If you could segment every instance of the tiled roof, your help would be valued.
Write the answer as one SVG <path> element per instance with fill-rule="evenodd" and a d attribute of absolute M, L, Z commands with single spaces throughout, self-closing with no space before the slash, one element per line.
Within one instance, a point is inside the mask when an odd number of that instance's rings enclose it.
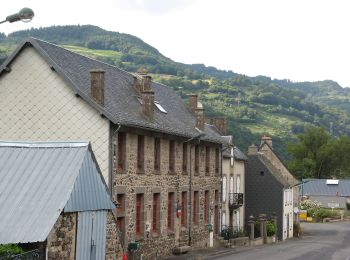
<path fill-rule="evenodd" d="M 72 88 L 75 93 L 87 102 L 113 123 L 127 126 L 147 129 L 151 130 L 190 138 L 198 135 L 199 131 L 195 127 L 195 118 L 187 109 L 184 105 L 180 97 L 169 87 L 158 83 L 152 82 L 151 86 L 155 94 L 155 98 L 168 113 L 163 113 L 155 107 L 153 122 L 147 119 L 140 113 L 141 109 L 141 104 L 137 99 L 137 95 L 133 88 L 133 75 L 114 66 L 84 56 L 65 49 L 56 45 L 34 38 L 29 38 L 20 45 L 17 49 L 3 64 L 0 68 L 0 75 L 24 47 L 30 44 L 45 58 L 51 68 L 59 74 Z M 90 75 L 89 70 L 100 69 L 105 70 L 105 94 L 104 107 L 100 106 L 90 98 Z M 224 142 L 213 126 L 205 124 L 203 131 L 207 134 L 201 139 L 203 140 L 219 143 Z"/>
<path fill-rule="evenodd" d="M 302 181 L 304 182 L 302 187 L 304 196 L 305 195 L 310 195 L 315 196 L 319 195 L 326 196 L 337 196 L 335 195 L 346 197 L 350 197 L 350 180 L 348 179 L 339 179 L 339 180 L 338 184 L 327 184 L 327 179 L 306 179 Z"/>
<path fill-rule="evenodd" d="M 290 187 L 296 184 L 297 184 L 297 182 L 295 178 L 287 178 L 284 176 L 282 174 L 263 154 L 257 153 L 259 154 L 253 155 L 248 155 L 248 165 L 252 166 L 250 167 L 258 169 L 262 165 L 264 165 L 269 172 L 274 176 L 276 180 L 280 183 L 286 188 Z"/>
<path fill-rule="evenodd" d="M 69 212 L 96 210 L 106 210 L 115 208 L 107 191 L 107 187 L 99 170 L 90 147 L 87 142 L 37 142 L 33 143 L 17 142 L 0 142 L 0 206 L 0 244 L 40 242 L 45 241 L 62 211 Z"/>

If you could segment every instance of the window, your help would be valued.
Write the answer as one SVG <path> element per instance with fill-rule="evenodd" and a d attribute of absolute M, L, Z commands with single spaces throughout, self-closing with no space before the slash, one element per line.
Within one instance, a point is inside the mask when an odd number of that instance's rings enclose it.
<path fill-rule="evenodd" d="M 219 195 L 218 190 L 215 190 L 215 204 L 218 204 L 219 202 Z"/>
<path fill-rule="evenodd" d="M 229 193 L 234 193 L 234 177 L 232 176 L 230 176 L 230 180 Z"/>
<path fill-rule="evenodd" d="M 222 201 L 226 201 L 226 195 L 227 189 L 226 191 L 227 181 L 226 176 L 223 176 L 222 181 Z"/>
<path fill-rule="evenodd" d="M 206 176 L 209 176 L 210 174 L 210 147 L 206 146 L 205 161 L 205 172 Z"/>
<path fill-rule="evenodd" d="M 136 194 L 136 219 L 135 217 L 136 235 L 139 240 L 142 237 L 143 233 L 143 221 L 144 217 L 143 200 L 143 194 Z"/>
<path fill-rule="evenodd" d="M 225 229 L 226 227 L 226 213 L 224 212 L 222 212 L 222 229 Z"/>
<path fill-rule="evenodd" d="M 138 137 L 137 148 L 137 167 L 138 173 L 142 173 L 144 170 L 144 137 L 143 135 L 139 135 Z"/>
<path fill-rule="evenodd" d="M 154 170 L 159 172 L 160 170 L 160 138 L 155 138 L 154 141 Z"/>
<path fill-rule="evenodd" d="M 167 226 L 168 224 L 168 230 L 174 231 L 174 198 L 175 200 L 174 192 L 169 192 L 168 195 L 168 221 Z"/>
<path fill-rule="evenodd" d="M 158 234 L 160 230 L 159 229 L 160 223 L 159 225 L 160 215 L 160 193 L 154 193 L 153 196 L 153 216 L 152 229 L 153 233 Z"/>
<path fill-rule="evenodd" d="M 188 226 L 187 225 L 187 192 L 182 192 L 181 197 L 181 210 L 182 208 L 181 215 L 181 225 L 184 227 Z"/>
<path fill-rule="evenodd" d="M 119 205 L 117 209 L 117 211 L 118 215 L 124 215 L 125 213 L 125 194 L 117 194 L 117 201 Z"/>
<path fill-rule="evenodd" d="M 199 147 L 197 144 L 195 147 L 195 163 L 194 161 L 195 165 L 195 175 L 199 175 Z"/>
<path fill-rule="evenodd" d="M 183 143 L 183 157 L 182 166 L 183 174 L 187 174 L 187 162 L 188 164 L 187 159 L 188 159 L 187 156 L 188 158 L 187 153 L 188 149 L 187 147 L 187 143 Z"/>
<path fill-rule="evenodd" d="M 219 167 L 220 159 L 220 153 L 218 148 L 216 148 L 215 153 L 215 175 L 218 176 L 219 174 L 219 169 L 220 165 Z"/>
<path fill-rule="evenodd" d="M 239 193 L 241 192 L 240 187 L 241 189 L 241 180 L 240 175 L 238 175 L 236 181 L 236 192 Z"/>
<path fill-rule="evenodd" d="M 198 214 L 199 202 L 198 204 L 199 200 L 198 201 L 199 197 L 199 193 L 198 191 L 194 191 L 193 202 L 193 224 L 196 225 L 198 224 Z"/>
<path fill-rule="evenodd" d="M 125 168 L 126 146 L 126 134 L 124 133 L 118 133 L 118 148 L 117 169 L 117 173 L 121 173 L 125 172 Z"/>
<path fill-rule="evenodd" d="M 124 243 L 125 235 L 125 217 L 117 217 L 117 225 L 119 230 L 121 234 L 121 239 L 122 243 Z"/>
<path fill-rule="evenodd" d="M 169 173 L 174 173 L 175 167 L 175 142 L 174 140 L 170 140 L 169 143 Z"/>
<path fill-rule="evenodd" d="M 207 191 L 209 190 L 205 191 L 204 198 L 204 223 L 207 223 L 205 224 L 209 223 L 209 191 Z"/>

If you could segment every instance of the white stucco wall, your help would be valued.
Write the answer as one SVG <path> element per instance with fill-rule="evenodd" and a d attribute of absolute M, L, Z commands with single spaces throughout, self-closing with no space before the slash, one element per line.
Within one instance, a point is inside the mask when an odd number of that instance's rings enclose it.
<path fill-rule="evenodd" d="M 11 65 L 12 72 L 3 74 L 0 78 L 0 140 L 6 140 L 37 141 L 66 141 L 81 140 L 90 141 L 94 152 L 106 182 L 108 183 L 109 133 L 109 121 L 101 117 L 97 111 L 80 98 L 76 97 L 71 89 L 60 77 L 57 73 L 51 70 L 49 66 L 41 56 L 36 52 L 34 48 L 26 47 L 15 60 Z"/>

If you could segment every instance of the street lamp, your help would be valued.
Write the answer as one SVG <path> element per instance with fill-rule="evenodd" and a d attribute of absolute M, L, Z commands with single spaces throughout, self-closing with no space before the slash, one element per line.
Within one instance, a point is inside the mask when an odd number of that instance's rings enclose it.
<path fill-rule="evenodd" d="M 34 16 L 34 13 L 32 9 L 28 8 L 22 8 L 18 13 L 7 16 L 5 20 L 1 21 L 0 20 L 0 24 L 3 23 L 7 22 L 12 23 L 17 21 L 30 22 Z"/>
<path fill-rule="evenodd" d="M 189 237 L 188 241 L 188 245 L 191 246 L 192 244 L 192 203 L 192 145 L 190 142 L 190 167 L 189 186 L 189 200 L 190 212 L 188 231 L 188 237 Z M 200 132 L 199 134 L 183 142 L 186 143 L 193 141 L 197 141 L 199 145 L 199 143 L 201 138 L 206 135 L 204 132 Z"/>

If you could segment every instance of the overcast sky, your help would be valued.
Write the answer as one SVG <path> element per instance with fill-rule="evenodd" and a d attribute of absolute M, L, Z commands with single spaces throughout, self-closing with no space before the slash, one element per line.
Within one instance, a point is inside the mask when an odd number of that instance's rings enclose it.
<path fill-rule="evenodd" d="M 329 79 L 335 80 L 344 87 L 350 86 L 350 14 L 350 1 L 346 0 L 101 0 L 97 1 L 85 0 L 61 0 L 57 1 L 39 0 L 12 0 L 3 2 L 0 12 L 0 19 L 26 6 L 31 7 L 35 13 L 33 21 L 29 23 L 16 22 L 12 24 L 6 23 L 0 25 L 0 31 L 6 33 L 26 28 L 55 25 L 86 24 L 96 25 L 104 29 L 135 35 L 159 50 L 164 55 L 176 61 L 186 63 L 199 63 L 252 76 L 263 75 L 281 79 L 287 78 L 296 81 L 313 81 Z"/>

